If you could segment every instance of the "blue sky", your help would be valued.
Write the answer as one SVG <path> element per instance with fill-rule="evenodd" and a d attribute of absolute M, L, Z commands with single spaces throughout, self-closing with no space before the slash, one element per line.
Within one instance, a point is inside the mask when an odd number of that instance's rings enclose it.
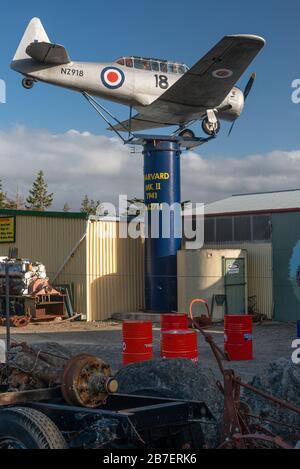
<path fill-rule="evenodd" d="M 42 2 L 35 0 L 28 2 L 17 0 L 1 4 L 1 15 L 0 78 L 7 82 L 7 105 L 0 105 L 0 131 L 8 132 L 18 124 L 24 125 L 28 129 L 46 129 L 51 133 L 63 133 L 71 129 L 90 132 L 95 135 L 111 137 L 104 125 L 78 94 L 47 85 L 39 84 L 31 91 L 25 91 L 21 86 L 21 76 L 9 70 L 10 61 L 27 24 L 33 16 L 40 17 L 51 40 L 65 45 L 73 59 L 104 62 L 128 54 L 160 57 L 179 60 L 191 66 L 226 34 L 246 33 L 257 34 L 266 38 L 267 46 L 250 67 L 239 84 L 243 87 L 254 69 L 258 74 L 256 83 L 243 115 L 237 123 L 231 138 L 227 138 L 228 123 L 223 124 L 223 131 L 216 140 L 198 150 L 203 158 L 218 157 L 224 162 L 228 157 L 243 158 L 256 154 L 262 155 L 276 150 L 288 152 L 299 149 L 300 106 L 291 102 L 291 82 L 300 76 L 300 62 L 299 51 L 300 37 L 299 26 L 300 4 L 295 0 L 275 0 L 269 1 L 255 0 L 245 3 L 235 0 L 215 0 L 211 2 L 199 0 L 150 0 L 116 0 L 112 2 L 84 0 Z M 127 109 L 113 104 L 110 108 L 121 117 L 127 118 Z"/>

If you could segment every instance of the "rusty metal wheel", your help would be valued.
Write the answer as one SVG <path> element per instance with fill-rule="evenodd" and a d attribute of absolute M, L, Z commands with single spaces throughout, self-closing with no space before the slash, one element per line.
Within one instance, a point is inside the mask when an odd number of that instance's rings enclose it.
<path fill-rule="evenodd" d="M 64 370 L 62 384 L 62 393 L 65 400 L 69 405 L 78 406 L 89 408 L 97 408 L 104 404 L 110 391 L 115 393 L 117 389 L 117 382 L 111 376 L 110 366 L 105 363 L 101 359 L 88 354 L 82 354 L 71 359 L 67 364 Z"/>

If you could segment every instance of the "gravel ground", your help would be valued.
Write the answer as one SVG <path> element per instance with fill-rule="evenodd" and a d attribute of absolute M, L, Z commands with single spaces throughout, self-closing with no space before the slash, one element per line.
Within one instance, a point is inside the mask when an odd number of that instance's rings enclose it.
<path fill-rule="evenodd" d="M 87 352 L 99 356 L 110 363 L 113 371 L 117 372 L 122 366 L 122 339 L 121 324 L 115 322 L 93 323 L 55 323 L 39 325 L 31 325 L 24 329 L 12 329 L 12 340 L 18 342 L 40 343 L 49 342 L 56 342 L 69 348 L 73 354 Z M 263 375 L 268 368 L 270 363 L 282 358 L 290 360 L 292 352 L 291 345 L 296 336 L 296 324 L 265 323 L 254 327 L 254 345 L 255 359 L 250 362 L 234 362 L 229 365 L 248 382 L 256 375 Z M 216 369 L 216 364 L 209 347 L 200 335 L 199 340 L 200 366 L 207 368 Z M 220 324 L 213 327 L 210 331 L 218 345 L 223 346 L 223 328 Z M 154 340 L 155 356 L 159 359 L 160 339 L 160 329 L 154 329 Z M 0 327 L 0 339 L 5 339 L 5 329 Z"/>

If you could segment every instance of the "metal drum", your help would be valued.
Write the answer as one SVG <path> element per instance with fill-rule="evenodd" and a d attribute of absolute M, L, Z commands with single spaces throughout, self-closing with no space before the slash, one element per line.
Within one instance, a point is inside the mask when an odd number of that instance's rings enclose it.
<path fill-rule="evenodd" d="M 188 325 L 188 318 L 187 314 L 179 313 L 169 314 L 169 313 L 161 316 L 161 328 L 162 332 L 170 331 L 175 330 L 186 330 L 189 328 Z"/>
<path fill-rule="evenodd" d="M 252 316 L 248 315 L 225 315 L 225 350 L 229 355 L 230 359 L 233 361 L 248 361 L 253 360 L 253 320 Z"/>
<path fill-rule="evenodd" d="M 123 324 L 123 365 L 127 365 L 133 363 L 148 361 L 153 359 L 153 327 L 151 321 L 125 321 Z"/>
<path fill-rule="evenodd" d="M 196 363 L 199 361 L 198 344 L 198 335 L 196 331 L 188 330 L 175 330 L 171 331 L 166 331 L 162 333 L 162 357 L 167 359 L 180 358 L 186 358 L 191 360 Z"/>

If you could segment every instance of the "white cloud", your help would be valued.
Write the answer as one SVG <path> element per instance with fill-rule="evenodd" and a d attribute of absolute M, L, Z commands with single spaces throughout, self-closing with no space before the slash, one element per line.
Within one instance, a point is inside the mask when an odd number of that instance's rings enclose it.
<path fill-rule="evenodd" d="M 115 138 L 94 135 L 88 132 L 81 133 L 75 130 L 71 130 L 64 134 L 52 134 L 45 130 L 33 130 L 22 127 L 18 127 L 8 132 L 0 132 L 0 177 L 9 196 L 13 196 L 17 188 L 26 196 L 36 174 L 40 169 L 44 171 L 51 191 L 56 195 L 54 209 L 61 209 L 66 201 L 75 210 L 79 209 L 82 198 L 86 193 L 93 198 L 108 202 L 116 202 L 119 194 L 127 194 L 131 197 L 141 197 L 143 193 L 143 158 L 141 153 L 131 154 L 130 148 L 126 147 Z M 189 152 L 182 158 L 182 177 L 183 199 L 198 202 L 212 201 L 235 193 L 293 188 L 299 187 L 300 171 L 300 150 L 290 151 L 276 151 L 263 155 L 252 155 L 242 158 L 204 157 L 194 152 Z"/>
<path fill-rule="evenodd" d="M 241 158 L 208 157 L 204 159 L 194 153 L 190 153 L 184 158 L 183 165 L 183 185 L 188 191 L 184 191 L 186 197 L 206 202 L 216 200 L 233 194 L 251 192 L 269 191 L 296 188 L 300 187 L 299 181 L 300 175 L 300 150 L 290 151 L 274 151 L 266 154 L 258 155 L 251 155 Z"/>

